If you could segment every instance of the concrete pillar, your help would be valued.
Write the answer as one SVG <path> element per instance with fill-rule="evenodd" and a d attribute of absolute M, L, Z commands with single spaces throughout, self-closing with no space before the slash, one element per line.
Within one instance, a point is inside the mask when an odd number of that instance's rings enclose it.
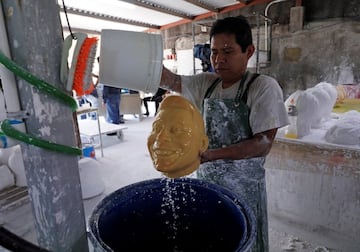
<path fill-rule="evenodd" d="M 39 246 L 52 251 L 88 251 L 88 245 L 78 166 L 78 156 L 61 153 L 22 143 L 21 147 L 25 166 L 25 170 Z M 34 75 L 59 88 L 65 89 L 59 78 L 62 46 L 63 39 L 57 1 L 45 1 L 39 0 L 25 1 L 1 0 L 7 30 L 10 50 L 13 61 Z M 22 79 L 16 78 L 22 109 L 27 111 L 29 115 L 25 120 L 27 133 L 48 141 L 70 146 L 76 146 L 76 140 L 71 108 L 39 90 Z"/>

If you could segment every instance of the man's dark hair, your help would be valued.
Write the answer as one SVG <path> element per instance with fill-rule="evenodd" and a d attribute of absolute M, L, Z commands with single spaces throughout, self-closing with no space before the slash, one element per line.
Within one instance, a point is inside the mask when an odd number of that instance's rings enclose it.
<path fill-rule="evenodd" d="M 214 35 L 224 33 L 231 34 L 235 34 L 236 40 L 236 41 L 240 46 L 242 48 L 242 52 L 246 51 L 247 47 L 253 43 L 252 38 L 252 33 L 251 28 L 247 20 L 244 16 L 240 16 L 236 17 L 229 17 L 215 21 L 210 31 L 210 42 Z"/>

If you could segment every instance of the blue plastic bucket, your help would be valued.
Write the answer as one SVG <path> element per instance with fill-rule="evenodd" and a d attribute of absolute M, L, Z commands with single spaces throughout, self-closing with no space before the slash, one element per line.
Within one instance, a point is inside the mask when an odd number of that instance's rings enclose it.
<path fill-rule="evenodd" d="M 119 189 L 106 197 L 96 206 L 89 219 L 90 239 L 95 251 L 155 251 L 159 252 L 180 251 L 184 252 L 195 251 L 237 252 L 250 251 L 256 236 L 256 221 L 254 215 L 248 206 L 229 191 L 221 187 L 200 180 L 188 178 L 172 179 L 156 179 L 139 182 Z"/>

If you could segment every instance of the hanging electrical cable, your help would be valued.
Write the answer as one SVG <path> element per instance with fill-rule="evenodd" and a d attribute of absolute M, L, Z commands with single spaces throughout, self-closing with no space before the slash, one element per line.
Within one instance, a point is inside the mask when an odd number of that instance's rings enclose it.
<path fill-rule="evenodd" d="M 78 38 L 73 34 L 68 17 L 66 8 L 64 0 L 62 0 L 63 7 L 67 23 L 69 30 L 70 33 L 73 39 L 75 40 Z"/>

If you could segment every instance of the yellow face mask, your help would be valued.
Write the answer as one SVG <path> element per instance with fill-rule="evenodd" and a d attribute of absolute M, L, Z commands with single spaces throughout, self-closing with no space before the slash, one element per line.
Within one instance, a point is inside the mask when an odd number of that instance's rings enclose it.
<path fill-rule="evenodd" d="M 152 131 L 148 139 L 147 146 L 155 168 L 169 178 L 176 178 L 188 175 L 197 169 L 200 164 L 200 154 L 208 148 L 208 139 L 205 133 L 204 124 L 200 112 L 187 100 L 181 96 L 175 95 L 169 95 L 161 103 L 156 117 L 152 126 Z"/>

